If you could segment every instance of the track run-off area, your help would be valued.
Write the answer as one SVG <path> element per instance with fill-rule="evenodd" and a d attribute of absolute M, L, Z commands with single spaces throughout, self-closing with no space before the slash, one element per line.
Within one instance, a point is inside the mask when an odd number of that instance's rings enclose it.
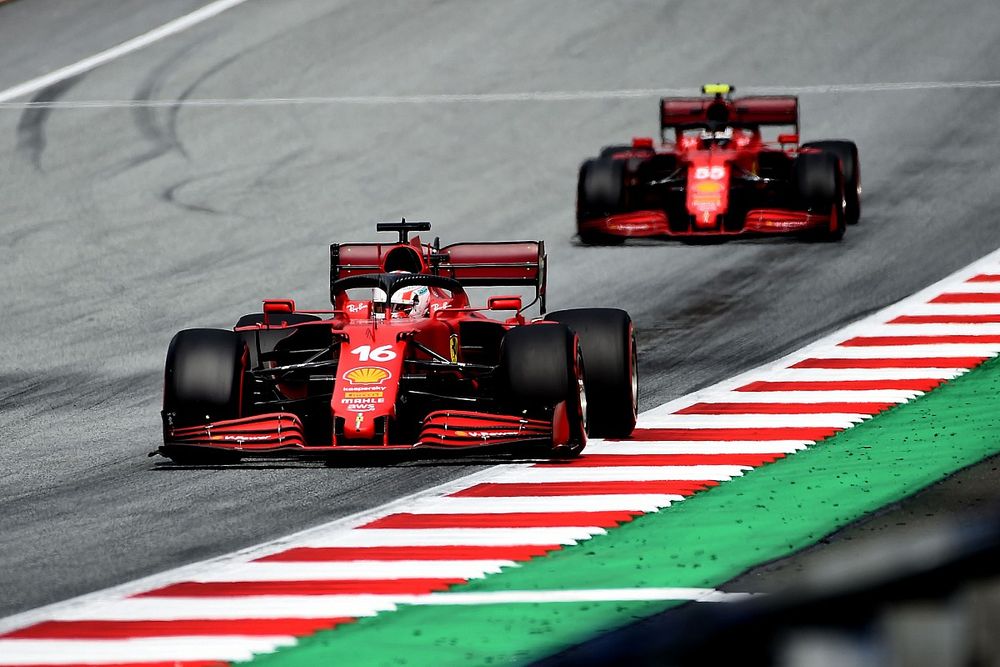
<path fill-rule="evenodd" d="M 357 664 L 527 662 L 649 613 L 692 601 L 722 605 L 758 592 L 725 585 L 748 569 L 815 544 L 834 531 L 992 454 L 988 417 L 944 449 L 921 445 L 909 409 L 935 421 L 934 400 L 989 385 L 1000 344 L 1000 265 L 990 251 L 1000 246 L 995 200 L 1000 142 L 982 119 L 1000 100 L 1000 5 L 971 0 L 959 10 L 928 1 L 872 5 L 696 2 L 429 2 L 129 0 L 17 0 L 0 4 L 0 273 L 4 364 L 0 370 L 0 664 L 218 664 L 246 659 L 313 665 L 330 651 L 357 656 Z M 197 326 L 228 327 L 267 297 L 293 296 L 303 307 L 324 307 L 329 242 L 373 240 L 374 221 L 429 218 L 444 241 L 542 238 L 549 253 L 549 307 L 620 306 L 630 311 L 639 331 L 642 418 L 631 441 L 592 442 L 581 459 L 564 465 L 483 458 L 334 465 L 278 461 L 183 469 L 144 456 L 158 445 L 163 355 L 175 330 Z M 586 249 L 572 240 L 575 169 L 601 146 L 655 133 L 657 96 L 694 93 L 703 82 L 735 83 L 738 92 L 800 94 L 804 140 L 842 137 L 858 141 L 865 195 L 861 222 L 837 245 L 779 239 L 692 246 L 664 242 Z M 916 436 L 902 449 L 892 435 L 905 427 Z"/>

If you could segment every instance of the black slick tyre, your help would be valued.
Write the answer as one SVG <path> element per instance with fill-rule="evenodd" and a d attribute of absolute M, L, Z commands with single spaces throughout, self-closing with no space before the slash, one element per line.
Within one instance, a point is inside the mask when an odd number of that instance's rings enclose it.
<path fill-rule="evenodd" d="M 246 345 L 239 335 L 232 331 L 211 329 L 188 329 L 175 334 L 168 349 L 165 366 L 163 418 L 174 426 L 187 426 L 240 417 L 244 366 L 246 362 Z M 179 463 L 205 463 L 239 458 L 229 453 L 172 446 L 166 442 L 166 454 Z"/>
<path fill-rule="evenodd" d="M 507 332 L 503 339 L 498 370 L 505 403 L 516 413 L 530 417 L 551 414 L 551 410 L 564 401 L 569 425 L 569 443 L 550 452 L 558 457 L 576 456 L 585 446 L 587 434 L 587 401 L 584 379 L 583 352 L 577 335 L 564 325 L 552 322 L 517 327 Z"/>
<path fill-rule="evenodd" d="M 624 207 L 624 181 L 626 166 L 624 160 L 601 159 L 590 159 L 581 165 L 578 178 L 577 199 L 577 229 L 581 242 L 588 245 L 616 245 L 624 242 L 623 238 L 610 235 L 587 229 L 585 225 L 586 221 L 609 216 L 622 211 Z"/>
<path fill-rule="evenodd" d="M 626 437 L 631 434 L 636 424 L 638 403 L 638 373 L 634 326 L 628 313 L 624 310 L 611 308 L 580 308 L 553 312 L 546 315 L 546 319 L 564 324 L 576 333 L 580 339 L 585 361 L 585 380 L 589 404 L 588 423 L 590 435 L 597 437 Z"/>
<path fill-rule="evenodd" d="M 824 140 L 803 144 L 802 148 L 812 148 L 833 154 L 840 160 L 844 185 L 845 215 L 847 224 L 855 224 L 859 222 L 861 211 L 861 198 L 862 190 L 858 148 L 854 142 L 846 140 Z"/>
<path fill-rule="evenodd" d="M 840 160 L 833 154 L 824 152 L 820 153 L 811 152 L 799 154 L 794 166 L 794 181 L 801 201 L 807 212 L 831 215 L 830 226 L 813 232 L 809 238 L 823 242 L 836 242 L 843 238 L 846 228 L 846 220 Z"/>

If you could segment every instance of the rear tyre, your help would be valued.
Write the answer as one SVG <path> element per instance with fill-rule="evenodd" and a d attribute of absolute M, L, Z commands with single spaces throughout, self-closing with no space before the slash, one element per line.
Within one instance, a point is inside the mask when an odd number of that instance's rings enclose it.
<path fill-rule="evenodd" d="M 582 164 L 579 172 L 577 196 L 577 227 L 581 242 L 588 245 L 597 244 L 616 245 L 624 242 L 623 238 L 584 229 L 583 223 L 589 220 L 606 217 L 622 211 L 624 204 L 624 192 L 625 160 L 591 159 Z"/>
<path fill-rule="evenodd" d="M 541 323 L 512 329 L 506 333 L 501 346 L 499 373 L 506 404 L 518 414 L 524 413 L 528 416 L 540 416 L 542 407 L 547 417 L 559 403 L 564 402 L 569 425 L 569 441 L 567 446 L 551 450 L 550 454 L 561 457 L 578 455 L 586 444 L 587 424 L 587 403 L 582 349 L 577 335 L 564 325 L 557 323 Z"/>
<path fill-rule="evenodd" d="M 638 385 L 637 352 L 634 327 L 629 315 L 625 310 L 609 308 L 588 308 L 557 311 L 546 315 L 546 319 L 564 324 L 576 333 L 580 341 L 586 363 L 585 376 L 586 390 L 590 399 L 588 417 L 589 435 L 597 437 L 628 437 L 636 425 L 638 402 Z"/>
<path fill-rule="evenodd" d="M 813 233 L 810 237 L 814 240 L 828 242 L 840 241 L 845 233 L 845 212 L 843 186 L 840 161 L 834 154 L 825 153 L 804 153 L 799 155 L 794 166 L 794 177 L 799 195 L 807 211 L 813 213 L 831 215 L 831 221 L 829 226 Z"/>
<path fill-rule="evenodd" d="M 164 399 L 164 417 L 177 426 L 187 426 L 228 419 L 238 418 L 241 414 L 242 383 L 246 356 L 246 346 L 240 336 L 232 331 L 211 329 L 191 329 L 182 331 L 174 336 L 168 349 L 165 366 Z M 203 463 L 238 460 L 238 455 L 210 450 L 168 447 L 165 453 L 179 463 Z"/>
<path fill-rule="evenodd" d="M 844 184 L 845 204 L 845 215 L 847 224 L 855 224 L 860 220 L 861 206 L 861 195 L 862 191 L 858 148 L 854 142 L 845 140 L 826 140 L 803 144 L 802 148 L 814 148 L 833 154 L 840 160 Z"/>

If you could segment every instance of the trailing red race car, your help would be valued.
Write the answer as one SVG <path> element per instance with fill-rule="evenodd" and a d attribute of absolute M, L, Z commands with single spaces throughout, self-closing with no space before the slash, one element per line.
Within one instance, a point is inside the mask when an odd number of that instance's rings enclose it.
<path fill-rule="evenodd" d="M 852 141 L 832 140 L 799 144 L 798 98 L 791 96 L 752 96 L 732 98 L 733 87 L 725 84 L 710 84 L 701 89 L 709 98 L 664 98 L 660 100 L 661 144 L 656 147 L 652 138 L 634 138 L 631 145 L 605 147 L 598 158 L 587 160 L 580 168 L 577 195 L 577 228 L 582 243 L 619 243 L 629 237 L 720 237 L 752 234 L 799 233 L 817 240 L 840 241 L 848 224 L 856 223 L 860 216 L 861 184 L 857 146 Z"/>
<path fill-rule="evenodd" d="M 442 247 L 407 238 L 410 232 L 430 230 L 430 223 L 380 223 L 377 230 L 399 232 L 398 242 L 331 245 L 331 311 L 299 311 L 291 299 L 265 299 L 262 312 L 242 316 L 233 330 L 189 329 L 175 335 L 167 352 L 163 412 L 164 443 L 159 452 L 179 463 L 235 460 L 245 455 L 285 453 L 329 455 L 338 451 L 409 449 L 417 447 L 451 449 L 534 442 L 526 451 L 551 457 L 574 457 L 584 448 L 588 434 L 623 437 L 635 426 L 638 390 L 635 339 L 631 319 L 624 310 L 603 308 L 563 310 L 545 315 L 546 257 L 543 242 L 459 243 Z M 525 306 L 520 296 L 492 296 L 485 307 L 472 307 L 466 287 L 533 286 L 535 299 Z M 545 319 L 527 320 L 522 312 L 536 302 Z M 510 312 L 504 320 L 491 318 L 488 311 Z"/>

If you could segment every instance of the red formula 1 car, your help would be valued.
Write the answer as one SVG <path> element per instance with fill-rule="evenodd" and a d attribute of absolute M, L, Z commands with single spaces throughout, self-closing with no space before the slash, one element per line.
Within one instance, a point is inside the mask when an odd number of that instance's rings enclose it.
<path fill-rule="evenodd" d="M 652 138 L 634 138 L 631 145 L 605 147 L 598 158 L 585 161 L 580 168 L 577 195 L 577 228 L 582 243 L 618 243 L 629 237 L 721 237 L 748 234 L 800 233 L 818 240 L 840 240 L 847 225 L 859 221 L 861 188 L 857 146 L 852 141 L 834 140 L 799 144 L 798 99 L 792 96 L 751 96 L 733 99 L 731 85 L 704 85 L 702 98 L 661 98 L 661 146 L 655 146 Z"/>
<path fill-rule="evenodd" d="M 339 451 L 409 449 L 417 447 L 449 449 L 532 443 L 525 451 L 552 457 L 576 456 L 583 448 L 588 434 L 623 437 L 635 426 L 638 390 L 635 339 L 630 315 L 619 309 L 577 309 L 555 312 L 534 320 L 525 319 L 521 296 L 491 296 L 484 307 L 471 306 L 466 287 L 531 286 L 542 314 L 545 310 L 546 259 L 543 242 L 459 243 L 442 247 L 407 238 L 410 232 L 430 230 L 430 223 L 379 223 L 377 230 L 399 232 L 396 243 L 352 243 L 331 245 L 331 311 L 298 311 L 291 299 L 265 299 L 262 312 L 241 317 L 233 330 L 192 329 L 179 332 L 171 341 L 166 360 L 163 417 L 164 443 L 159 452 L 179 463 L 199 463 L 272 453 L 328 454 Z M 498 311 L 510 314 L 501 320 L 488 316 Z"/>

